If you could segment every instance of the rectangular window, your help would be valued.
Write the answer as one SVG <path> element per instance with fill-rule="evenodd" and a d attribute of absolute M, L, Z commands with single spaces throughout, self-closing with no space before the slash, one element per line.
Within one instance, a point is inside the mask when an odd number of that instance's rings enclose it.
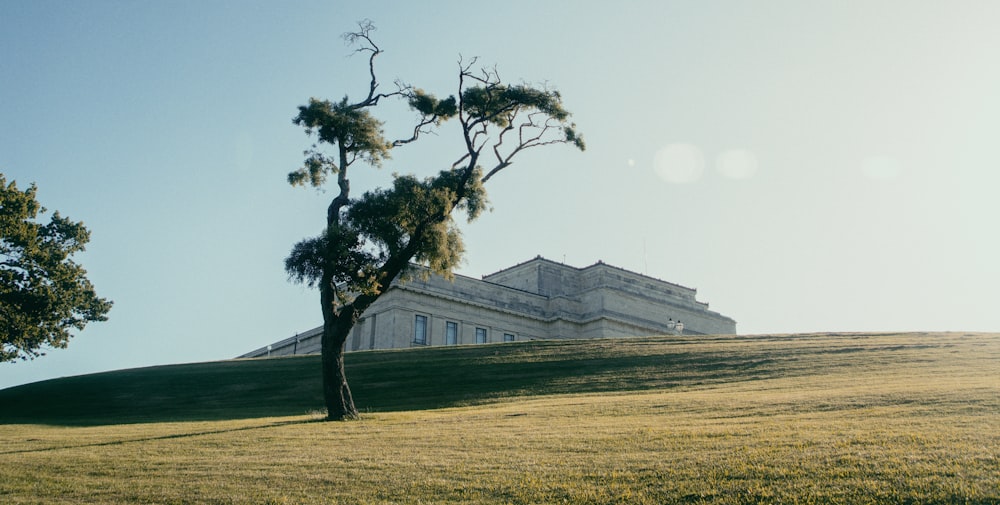
<path fill-rule="evenodd" d="M 476 344 L 482 344 L 487 342 L 487 330 L 484 328 L 476 328 Z"/>
<path fill-rule="evenodd" d="M 511 342 L 515 341 L 515 335 L 510 333 L 505 333 L 504 336 L 504 341 L 507 342 Z"/>
<path fill-rule="evenodd" d="M 445 335 L 445 341 L 446 345 L 452 345 L 457 344 L 458 340 L 458 327 L 457 323 L 453 322 L 446 322 Z"/>
<path fill-rule="evenodd" d="M 414 338 L 414 343 L 423 345 L 427 345 L 427 317 L 422 315 L 415 315 Z"/>

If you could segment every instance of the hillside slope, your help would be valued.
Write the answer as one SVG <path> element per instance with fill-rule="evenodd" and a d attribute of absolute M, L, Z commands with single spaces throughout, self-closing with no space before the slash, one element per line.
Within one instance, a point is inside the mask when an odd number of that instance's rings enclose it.
<path fill-rule="evenodd" d="M 638 391 L 642 390 L 711 388 L 713 384 L 831 374 L 850 366 L 855 370 L 887 368 L 905 371 L 909 364 L 946 359 L 957 337 L 996 355 L 1000 336 L 993 334 L 840 334 L 698 337 L 663 337 L 605 340 L 546 341 L 351 353 L 347 355 L 347 372 L 358 407 L 362 412 L 412 410 L 479 404 L 517 396 Z M 237 360 L 133 369 L 51 380 L 0 390 L 0 423 L 36 423 L 76 425 L 231 419 L 294 415 L 321 409 L 318 355 L 269 359 Z"/>

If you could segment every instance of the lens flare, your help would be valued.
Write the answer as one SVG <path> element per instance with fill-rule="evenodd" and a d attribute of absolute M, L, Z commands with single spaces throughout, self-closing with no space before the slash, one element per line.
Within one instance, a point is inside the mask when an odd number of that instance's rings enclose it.
<path fill-rule="evenodd" d="M 657 175 L 667 183 L 676 184 L 692 183 L 700 179 L 704 170 L 705 161 L 704 156 L 698 147 L 690 144 L 676 143 L 665 146 L 656 152 L 654 160 L 654 169 Z"/>

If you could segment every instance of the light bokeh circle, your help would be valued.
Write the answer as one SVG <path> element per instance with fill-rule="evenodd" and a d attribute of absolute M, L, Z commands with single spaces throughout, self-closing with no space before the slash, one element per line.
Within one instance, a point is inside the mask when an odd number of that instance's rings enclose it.
<path fill-rule="evenodd" d="M 704 171 L 705 159 L 701 150 L 696 146 L 684 143 L 674 143 L 666 146 L 657 151 L 654 158 L 654 170 L 659 177 L 666 182 L 673 184 L 684 184 L 694 182 L 700 179 Z"/>

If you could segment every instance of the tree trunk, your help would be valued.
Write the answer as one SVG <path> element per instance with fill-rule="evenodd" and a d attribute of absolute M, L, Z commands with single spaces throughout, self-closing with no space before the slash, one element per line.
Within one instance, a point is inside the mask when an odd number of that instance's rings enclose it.
<path fill-rule="evenodd" d="M 324 331 L 322 342 L 324 349 L 322 355 L 323 379 L 324 398 L 326 403 L 328 420 L 339 420 L 354 419 L 358 417 L 358 412 L 354 404 L 350 389 L 347 381 L 344 369 L 344 361 L 343 340 L 338 338 L 334 335 L 330 336 Z M 340 340 L 340 344 L 335 342 Z"/>
<path fill-rule="evenodd" d="M 321 343 L 322 349 L 322 372 L 324 399 L 327 409 L 327 420 L 334 420 L 356 419 L 358 415 L 345 374 L 344 365 L 344 343 L 354 324 L 353 320 L 355 312 L 351 306 L 336 313 L 335 298 L 331 289 L 324 287 L 322 291 L 324 326 Z"/>

